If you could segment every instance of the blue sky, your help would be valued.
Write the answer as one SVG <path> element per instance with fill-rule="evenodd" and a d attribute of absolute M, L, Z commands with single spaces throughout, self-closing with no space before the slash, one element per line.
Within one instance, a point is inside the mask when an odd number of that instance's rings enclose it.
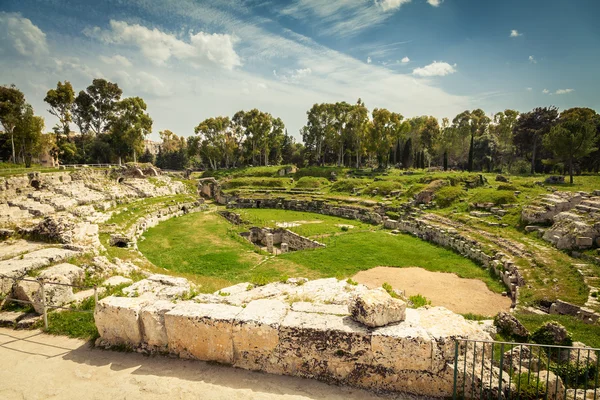
<path fill-rule="evenodd" d="M 85 88 L 97 76 L 119 83 L 126 96 L 143 96 L 154 120 L 153 139 L 158 139 L 158 130 L 169 129 L 182 136 L 193 135 L 193 127 L 208 116 L 231 115 L 238 110 L 257 107 L 282 118 L 295 137 L 306 119 L 306 111 L 314 102 L 356 101 L 360 96 L 369 108 L 384 107 L 410 117 L 424 114 L 451 118 L 463 110 L 481 107 L 489 114 L 509 108 L 526 111 L 538 106 L 555 105 L 563 109 L 581 105 L 600 110 L 600 80 L 597 75 L 600 62 L 600 2 L 589 0 L 295 0 L 285 1 L 263 0 L 168 0 L 164 1 L 136 0 L 78 1 L 61 0 L 3 0 L 0 4 L 0 84 L 16 83 L 39 114 L 45 117 L 48 131 L 56 121 L 45 111 L 44 94 L 60 80 L 69 80 L 78 91 Z"/>

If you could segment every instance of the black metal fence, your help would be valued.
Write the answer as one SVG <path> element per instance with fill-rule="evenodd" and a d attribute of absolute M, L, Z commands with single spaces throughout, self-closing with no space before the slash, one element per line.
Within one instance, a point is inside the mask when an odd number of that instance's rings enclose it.
<path fill-rule="evenodd" d="M 513 399 L 534 400 L 538 399 L 567 400 L 579 400 L 600 399 L 600 349 L 591 348 L 490 341 L 480 341 L 464 339 L 457 339 L 455 346 L 454 377 L 453 399 Z"/>

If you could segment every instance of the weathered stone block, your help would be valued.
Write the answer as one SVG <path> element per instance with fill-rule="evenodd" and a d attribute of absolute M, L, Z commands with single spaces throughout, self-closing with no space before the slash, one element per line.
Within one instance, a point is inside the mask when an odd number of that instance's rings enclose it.
<path fill-rule="evenodd" d="M 215 361 L 227 364 L 232 364 L 234 360 L 233 343 L 233 335 L 232 331 L 235 318 L 243 309 L 238 307 L 221 304 L 199 304 L 191 302 L 181 302 L 173 309 L 165 314 L 165 323 L 168 339 L 169 350 L 185 358 L 195 358 L 206 361 Z"/>
<path fill-rule="evenodd" d="M 270 371 L 275 370 L 278 359 L 275 350 L 279 343 L 279 327 L 289 309 L 287 304 L 277 300 L 262 299 L 250 302 L 235 318 L 233 325 L 234 366 L 246 369 Z"/>
<path fill-rule="evenodd" d="M 590 247 L 593 245 L 593 239 L 590 237 L 577 237 L 576 240 L 576 246 L 581 248 L 585 248 Z"/>
<path fill-rule="evenodd" d="M 351 316 L 354 320 L 370 327 L 377 327 L 387 325 L 391 323 L 403 321 L 405 319 L 406 303 L 401 300 L 393 298 L 383 289 L 377 289 L 361 293 L 355 296 L 349 303 L 348 308 Z"/>
<path fill-rule="evenodd" d="M 99 301 L 94 313 L 95 322 L 102 341 L 108 344 L 126 344 L 136 346 L 140 344 L 143 338 L 139 320 L 141 309 L 149 303 L 149 300 L 138 298 L 116 297 L 111 296 Z"/>
<path fill-rule="evenodd" d="M 271 372 L 290 375 L 314 378 L 326 381 L 343 382 L 353 375 L 356 363 L 370 364 L 371 360 L 371 339 L 368 329 L 347 317 L 296 312 L 290 311 L 281 324 L 279 334 L 279 370 Z"/>
<path fill-rule="evenodd" d="M 175 307 L 175 304 L 170 301 L 164 300 L 159 300 L 142 309 L 140 316 L 143 329 L 143 340 L 148 346 L 161 349 L 167 348 L 168 343 L 167 334 L 164 319 L 165 321 L 164 315 Z"/>

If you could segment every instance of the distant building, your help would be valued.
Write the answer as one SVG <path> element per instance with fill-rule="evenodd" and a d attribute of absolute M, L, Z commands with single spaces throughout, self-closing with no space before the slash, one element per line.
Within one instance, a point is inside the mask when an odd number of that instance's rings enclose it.
<path fill-rule="evenodd" d="M 158 154 L 161 143 L 159 142 L 154 141 L 150 140 L 144 140 L 144 153 L 147 149 L 151 154 L 156 155 Z"/>

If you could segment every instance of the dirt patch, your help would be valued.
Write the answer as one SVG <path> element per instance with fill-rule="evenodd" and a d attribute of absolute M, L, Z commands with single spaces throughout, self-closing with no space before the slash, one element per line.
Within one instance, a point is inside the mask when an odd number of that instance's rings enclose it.
<path fill-rule="evenodd" d="M 457 313 L 473 313 L 481 315 L 493 316 L 499 312 L 509 310 L 511 303 L 509 298 L 493 292 L 488 289 L 484 282 L 474 279 L 465 279 L 451 273 L 431 272 L 421 268 L 412 267 L 408 268 L 382 267 L 376 267 L 356 274 L 352 279 L 371 288 L 379 287 L 385 282 L 389 283 L 393 288 L 403 290 L 409 296 L 420 294 L 428 298 L 434 306 L 443 306 Z"/>

